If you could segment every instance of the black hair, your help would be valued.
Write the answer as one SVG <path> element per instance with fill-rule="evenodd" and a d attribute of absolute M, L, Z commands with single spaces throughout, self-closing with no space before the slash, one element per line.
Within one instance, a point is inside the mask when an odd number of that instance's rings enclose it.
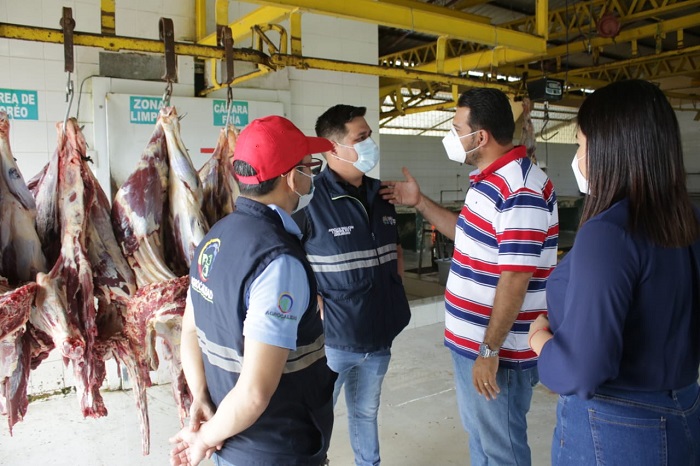
<path fill-rule="evenodd" d="M 654 84 L 641 80 L 627 80 L 613 83 L 597 90 L 584 101 L 578 112 L 578 125 L 587 142 L 587 175 L 591 195 L 587 196 L 582 213 L 581 224 L 610 207 L 615 202 L 627 197 L 629 204 L 629 227 L 632 232 L 641 232 L 650 238 L 654 243 L 664 247 L 676 247 L 687 246 L 696 241 L 700 233 L 700 226 L 687 191 L 680 130 L 675 113 L 662 91 Z"/>
<path fill-rule="evenodd" d="M 345 124 L 357 117 L 363 117 L 366 113 L 366 107 L 357 107 L 341 104 L 339 104 L 332 107 L 322 114 L 316 121 L 315 130 L 317 136 L 337 141 L 338 142 L 344 138 L 347 134 L 347 129 Z"/>
<path fill-rule="evenodd" d="M 474 88 L 463 92 L 460 96 L 457 103 L 457 107 L 468 107 L 470 111 L 468 123 L 473 131 L 484 129 L 489 132 L 499 144 L 504 145 L 512 144 L 515 127 L 512 110 L 509 99 L 502 91 L 491 88 Z"/>
<path fill-rule="evenodd" d="M 274 177 L 273 179 L 264 181 L 258 184 L 246 184 L 239 181 L 237 176 L 253 176 L 257 175 L 257 171 L 250 165 L 248 163 L 241 160 L 234 160 L 233 165 L 234 175 L 238 184 L 240 194 L 245 197 L 257 198 L 269 193 L 274 189 L 279 180 L 279 177 Z"/>

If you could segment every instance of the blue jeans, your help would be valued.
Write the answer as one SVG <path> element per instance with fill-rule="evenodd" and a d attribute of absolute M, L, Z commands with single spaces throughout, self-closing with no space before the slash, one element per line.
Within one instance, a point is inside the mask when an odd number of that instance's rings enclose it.
<path fill-rule="evenodd" d="M 338 374 L 334 389 L 334 406 L 337 401 L 342 386 L 345 385 L 345 392 L 350 440 L 357 466 L 375 466 L 380 464 L 379 444 L 377 418 L 380 402 L 381 388 L 384 377 L 388 369 L 391 353 L 389 349 L 368 353 L 356 353 L 326 347 L 327 365 Z"/>
<path fill-rule="evenodd" d="M 233 464 L 226 460 L 220 457 L 219 454 L 215 453 L 211 456 L 211 459 L 215 466 L 234 466 Z"/>
<path fill-rule="evenodd" d="M 500 392 L 495 400 L 488 400 L 477 392 L 472 382 L 472 371 L 475 361 L 452 351 L 457 398 L 462 423 L 469 436 L 470 457 L 472 466 L 493 465 L 510 465 L 527 466 L 531 465 L 531 453 L 527 441 L 527 428 L 526 415 L 530 408 L 533 390 L 539 379 L 536 367 L 524 370 L 498 369 L 496 378 Z"/>
<path fill-rule="evenodd" d="M 554 432 L 552 446 L 552 465 L 622 465 L 649 466 L 700 465 L 700 388 L 695 383 L 680 390 L 657 392 L 636 392 L 601 387 L 591 400 L 584 400 L 575 395 L 560 396 L 557 408 L 557 422 Z"/>

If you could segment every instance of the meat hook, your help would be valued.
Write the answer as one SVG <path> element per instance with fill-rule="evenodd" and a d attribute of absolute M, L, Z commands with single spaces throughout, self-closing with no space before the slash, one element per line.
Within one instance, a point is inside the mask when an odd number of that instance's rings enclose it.
<path fill-rule="evenodd" d="M 73 82 L 71 79 L 71 73 L 69 72 L 67 73 L 66 96 L 66 102 L 68 103 L 65 114 L 63 122 L 63 133 L 65 134 L 66 130 L 66 126 L 73 100 L 74 94 Z"/>

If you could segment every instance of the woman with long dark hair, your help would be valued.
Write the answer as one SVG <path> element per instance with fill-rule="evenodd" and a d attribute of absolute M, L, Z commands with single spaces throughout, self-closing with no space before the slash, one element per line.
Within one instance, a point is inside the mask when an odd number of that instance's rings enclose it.
<path fill-rule="evenodd" d="M 700 465 L 700 389 L 697 382 L 700 354 L 700 212 L 692 206 L 687 190 L 679 127 L 673 108 L 658 87 L 642 80 L 616 82 L 596 91 L 585 100 L 578 113 L 578 148 L 572 165 L 580 190 L 587 194 L 580 226 L 573 248 L 552 273 L 547 284 L 548 319 L 542 315 L 530 326 L 530 346 L 539 356 L 540 381 L 560 395 L 552 447 L 552 465 Z"/>

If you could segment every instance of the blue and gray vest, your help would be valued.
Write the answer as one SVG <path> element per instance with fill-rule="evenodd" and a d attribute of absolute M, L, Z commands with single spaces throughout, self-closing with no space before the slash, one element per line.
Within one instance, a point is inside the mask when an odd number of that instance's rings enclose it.
<path fill-rule="evenodd" d="M 367 192 L 368 212 L 359 199 L 350 195 L 336 179 L 332 171 L 328 167 L 314 179 L 315 188 L 314 197 L 304 211 L 309 222 L 303 244 L 317 281 L 318 291 L 324 302 L 324 328 L 326 335 L 326 345 L 332 348 L 355 352 L 370 352 L 390 348 L 394 339 L 410 320 L 410 310 L 401 279 L 398 273 L 397 252 L 398 237 L 395 208 L 378 195 L 380 180 L 365 177 L 364 182 Z"/>
<path fill-rule="evenodd" d="M 215 224 L 197 248 L 190 270 L 190 289 L 197 331 L 209 393 L 212 401 L 217 407 L 237 382 L 242 366 L 244 355 L 243 325 L 246 314 L 249 287 L 273 259 L 282 254 L 293 256 L 303 264 L 309 279 L 312 298 L 298 325 L 297 350 L 291 352 L 279 384 L 267 408 L 256 422 L 246 430 L 228 439 L 219 454 L 234 465 L 320 465 L 324 461 L 329 444 L 333 422 L 332 403 L 333 386 L 336 376 L 326 365 L 322 325 L 317 309 L 315 280 L 299 240 L 286 231 L 278 214 L 265 205 L 244 197 L 238 197 L 235 211 Z"/>

